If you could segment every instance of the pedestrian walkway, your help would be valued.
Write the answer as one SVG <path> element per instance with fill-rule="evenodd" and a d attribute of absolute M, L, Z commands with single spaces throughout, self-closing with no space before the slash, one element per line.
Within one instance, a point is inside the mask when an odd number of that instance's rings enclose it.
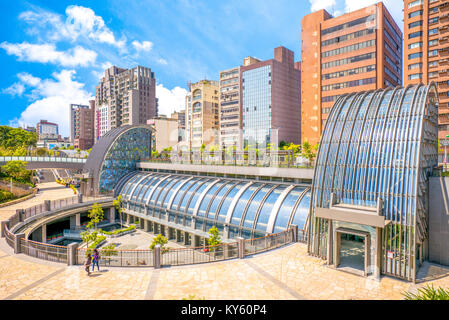
<path fill-rule="evenodd" d="M 0 299 L 172 299 L 177 300 L 193 296 L 213 300 L 253 299 L 257 300 L 278 299 L 403 299 L 402 293 L 410 290 L 414 292 L 420 287 L 428 283 L 449 288 L 449 276 L 423 283 L 415 284 L 384 276 L 379 281 L 335 270 L 324 265 L 323 260 L 307 255 L 305 244 L 296 244 L 245 259 L 190 266 L 164 268 L 156 270 L 152 268 L 121 268 L 103 267 L 100 271 L 87 276 L 82 266 L 68 266 L 61 264 L 46 262 L 23 255 L 13 255 L 2 238 L 0 245 Z"/>
<path fill-rule="evenodd" d="M 449 269 L 426 264 L 420 271 L 419 277 L 428 281 L 415 284 L 383 276 L 380 281 L 336 270 L 325 265 L 324 260 L 307 255 L 307 245 L 298 243 L 275 250 L 246 258 L 206 264 L 163 268 L 156 270 L 148 267 L 124 268 L 102 267 L 100 271 L 87 276 L 82 266 L 72 266 L 40 260 L 21 254 L 13 256 L 13 251 L 2 238 L 0 244 L 0 299 L 124 299 L 172 299 L 179 300 L 193 295 L 197 298 L 228 300 L 243 299 L 265 300 L 270 299 L 330 299 L 334 300 L 349 299 L 403 299 L 403 293 L 407 291 L 416 292 L 417 288 L 431 284 L 449 289 Z M 0 216 L 5 219 L 15 212 L 15 208 L 26 208 L 47 200 L 54 200 L 72 196 L 71 191 L 54 183 L 41 186 L 40 199 L 34 198 L 17 205 L 1 209 Z M 138 242 L 146 245 L 147 240 L 143 238 Z M 128 237 L 138 239 L 138 235 Z"/>
<path fill-rule="evenodd" d="M 34 197 L 25 201 L 6 207 L 0 209 L 0 220 L 6 220 L 16 212 L 16 209 L 25 209 L 33 206 L 42 204 L 46 200 L 56 200 L 75 196 L 74 195 L 74 191 L 69 188 L 67 188 L 55 182 L 46 183 L 38 184 L 37 186 L 39 189 L 39 193 Z"/>

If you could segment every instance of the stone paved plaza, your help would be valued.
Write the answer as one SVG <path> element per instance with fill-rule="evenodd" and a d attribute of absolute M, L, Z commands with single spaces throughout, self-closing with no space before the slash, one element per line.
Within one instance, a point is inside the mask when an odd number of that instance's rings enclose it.
<path fill-rule="evenodd" d="M 2 238 L 0 244 L 0 299 L 173 299 L 178 300 L 194 295 L 198 298 L 214 300 L 253 299 L 257 300 L 280 299 L 403 299 L 402 293 L 406 291 L 415 291 L 419 287 L 429 284 L 449 288 L 449 269 L 436 267 L 430 264 L 426 264 L 421 276 L 432 275 L 437 279 L 415 284 L 384 276 L 378 281 L 335 270 L 324 265 L 323 260 L 307 255 L 307 248 L 305 244 L 294 244 L 279 249 L 240 260 L 233 260 L 208 264 L 188 266 L 163 268 L 158 270 L 151 268 L 120 268 L 106 267 L 88 277 L 82 266 L 68 266 L 64 264 L 52 263 L 22 255 L 13 255 L 13 251 Z M 70 196 L 70 192 L 66 193 L 66 189 L 61 187 L 60 198 Z M 42 193 L 40 201 L 54 190 L 49 190 Z M 7 218 L 6 210 L 2 210 L 2 219 Z M 21 207 L 32 205 L 24 202 Z M 55 192 L 52 199 L 58 199 Z M 30 202 L 38 200 L 33 198 Z M 14 213 L 15 209 L 8 212 Z"/>

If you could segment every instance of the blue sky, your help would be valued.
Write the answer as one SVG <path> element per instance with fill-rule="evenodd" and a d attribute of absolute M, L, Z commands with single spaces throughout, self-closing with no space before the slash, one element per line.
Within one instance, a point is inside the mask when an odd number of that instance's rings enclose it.
<path fill-rule="evenodd" d="M 128 68 L 140 65 L 149 67 L 155 72 L 158 85 L 157 90 L 161 113 L 168 113 L 183 108 L 187 80 L 196 81 L 206 78 L 218 80 L 218 72 L 241 64 L 243 57 L 254 56 L 263 60 L 272 58 L 274 48 L 281 45 L 295 51 L 295 60 L 300 60 L 300 28 L 301 18 L 308 13 L 324 8 L 337 15 L 377 2 L 369 0 L 222 0 L 91 0 L 79 1 L 50 0 L 0 1 L 0 61 L 2 68 L 0 87 L 1 125 L 35 125 L 41 118 L 59 123 L 62 135 L 68 135 L 69 103 L 85 103 L 93 97 L 95 88 L 105 68 L 111 65 Z M 402 30 L 402 0 L 390 0 L 384 1 Z"/>

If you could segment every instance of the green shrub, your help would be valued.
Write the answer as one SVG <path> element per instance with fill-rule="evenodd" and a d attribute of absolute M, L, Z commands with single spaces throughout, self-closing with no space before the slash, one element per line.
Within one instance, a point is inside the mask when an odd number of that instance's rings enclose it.
<path fill-rule="evenodd" d="M 3 203 L 8 201 L 13 200 L 17 198 L 14 194 L 8 191 L 2 190 L 0 188 L 0 203 Z"/>
<path fill-rule="evenodd" d="M 131 226 L 126 228 L 114 230 L 115 231 L 102 231 L 103 234 L 110 235 L 116 235 L 124 232 L 129 231 L 136 229 L 136 227 L 135 225 L 131 225 Z"/>
<path fill-rule="evenodd" d="M 100 236 L 97 236 L 96 240 L 89 246 L 89 249 L 95 249 L 102 241 L 106 239 L 106 236 L 102 235 L 98 235 Z"/>

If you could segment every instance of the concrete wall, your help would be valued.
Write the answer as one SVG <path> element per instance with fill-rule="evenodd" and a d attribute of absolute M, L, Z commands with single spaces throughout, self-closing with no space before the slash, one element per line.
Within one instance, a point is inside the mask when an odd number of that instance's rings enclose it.
<path fill-rule="evenodd" d="M 449 265 L 449 177 L 431 177 L 429 181 L 429 261 L 445 265 Z"/>

